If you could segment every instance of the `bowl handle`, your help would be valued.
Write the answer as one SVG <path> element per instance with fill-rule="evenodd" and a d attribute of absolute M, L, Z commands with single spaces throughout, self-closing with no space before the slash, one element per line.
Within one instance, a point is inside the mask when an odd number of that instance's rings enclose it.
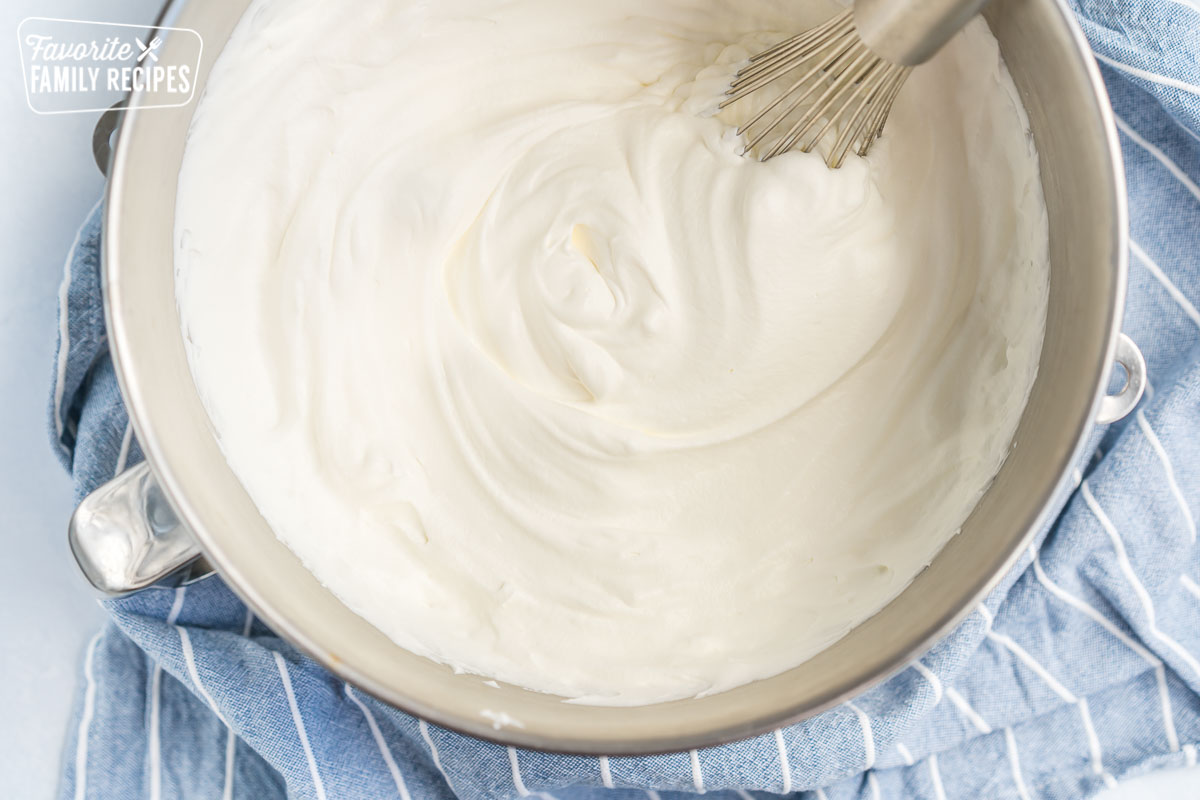
<path fill-rule="evenodd" d="M 95 588 L 109 595 L 123 595 L 146 588 L 188 567 L 201 558 L 201 551 L 190 534 L 179 521 L 146 462 L 141 462 L 100 487 L 84 498 L 72 516 L 68 528 L 69 543 L 74 556 L 85 576 Z"/>
<path fill-rule="evenodd" d="M 1096 420 L 1098 424 L 1109 424 L 1120 420 L 1130 413 L 1139 402 L 1145 390 L 1147 378 L 1147 370 L 1145 360 L 1138 346 L 1124 333 L 1119 333 L 1114 360 L 1125 369 L 1126 382 L 1119 392 L 1102 398 Z"/>

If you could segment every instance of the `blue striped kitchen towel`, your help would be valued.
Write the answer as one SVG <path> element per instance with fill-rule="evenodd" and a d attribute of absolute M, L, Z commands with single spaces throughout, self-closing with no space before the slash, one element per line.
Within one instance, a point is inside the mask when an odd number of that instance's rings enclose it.
<path fill-rule="evenodd" d="M 1149 769 L 1195 763 L 1200 730 L 1200 556 L 1195 528 L 1200 499 L 1200 47 L 1200 4 L 1195 0 L 1079 0 L 1073 5 L 1102 65 L 1118 117 L 1131 201 L 1133 243 L 1126 330 L 1145 351 L 1153 387 L 1133 417 L 1096 435 L 1097 454 L 1075 472 L 1079 483 L 1055 521 L 975 614 L 922 659 L 875 690 L 809 721 L 745 741 L 701 751 L 642 758 L 582 758 L 507 749 L 436 728 L 356 692 L 271 633 L 216 576 L 184 588 L 159 588 L 105 604 L 112 620 L 87 646 L 78 706 L 66 745 L 62 798 L 320 798 L 461 798 L 480 800 L 539 795 L 546 800 L 675 800 L 674 794 L 719 793 L 729 799 L 806 792 L 805 798 L 1079 798 Z M 105 342 L 98 267 L 99 211 L 88 219 L 67 262 L 52 409 L 53 438 L 81 496 L 141 457 L 118 393 Z"/>

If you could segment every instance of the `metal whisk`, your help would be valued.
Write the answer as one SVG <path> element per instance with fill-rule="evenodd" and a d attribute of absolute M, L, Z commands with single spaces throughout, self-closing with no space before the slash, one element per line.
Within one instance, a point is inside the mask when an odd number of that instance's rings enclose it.
<path fill-rule="evenodd" d="M 839 168 L 852 146 L 863 157 L 881 135 L 895 99 L 913 67 L 928 60 L 979 11 L 987 0 L 858 0 L 853 7 L 817 27 L 779 43 L 755 56 L 737 73 L 720 105 L 721 109 L 788 76 L 788 88 L 737 130 L 749 137 L 743 153 L 757 151 L 764 161 L 796 147 L 809 153 L 828 132 L 838 134 L 825 159 L 830 168 Z"/>

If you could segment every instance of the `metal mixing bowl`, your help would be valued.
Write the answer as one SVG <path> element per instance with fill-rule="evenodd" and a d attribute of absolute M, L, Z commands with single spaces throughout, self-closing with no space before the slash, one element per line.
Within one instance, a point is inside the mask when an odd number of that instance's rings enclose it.
<path fill-rule="evenodd" d="M 985 13 L 1024 101 L 1038 149 L 1049 217 L 1051 272 L 1048 317 L 1040 370 L 1008 460 L 963 529 L 907 589 L 881 611 L 813 659 L 787 672 L 713 696 L 633 708 L 588 707 L 511 686 L 496 689 L 401 649 L 333 597 L 273 534 L 223 458 L 189 372 L 175 302 L 172 237 L 177 177 L 193 105 L 178 109 L 131 109 L 126 114 L 114 149 L 105 217 L 103 256 L 109 338 L 126 403 L 149 466 L 136 468 L 84 502 L 72 525 L 72 545 L 89 578 L 108 591 L 127 591 L 159 578 L 201 552 L 235 591 L 277 632 L 357 687 L 438 725 L 520 746 L 592 754 L 629 754 L 697 748 L 758 734 L 827 709 L 908 665 L 965 616 L 1015 561 L 1042 523 L 1094 423 L 1121 417 L 1140 396 L 1142 361 L 1133 344 L 1118 334 L 1126 280 L 1126 215 L 1122 165 L 1106 93 L 1083 36 L 1059 0 L 994 0 Z M 175 4 L 166 23 L 196 29 L 204 38 L 200 86 L 248 0 Z M 1114 358 L 1124 364 L 1131 378 L 1120 395 L 1105 396 Z M 506 712 L 524 726 L 494 730 L 483 709 Z M 163 57 L 169 59 L 173 41 L 167 35 Z"/>

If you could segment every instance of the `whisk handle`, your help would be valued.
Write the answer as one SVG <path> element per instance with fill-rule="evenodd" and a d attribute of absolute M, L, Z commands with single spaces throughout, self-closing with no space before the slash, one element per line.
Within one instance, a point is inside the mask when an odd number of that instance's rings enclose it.
<path fill-rule="evenodd" d="M 987 0 L 856 0 L 854 7 L 854 20 L 860 38 L 877 55 L 894 64 L 905 66 L 915 66 L 928 60 L 984 6 Z"/>

